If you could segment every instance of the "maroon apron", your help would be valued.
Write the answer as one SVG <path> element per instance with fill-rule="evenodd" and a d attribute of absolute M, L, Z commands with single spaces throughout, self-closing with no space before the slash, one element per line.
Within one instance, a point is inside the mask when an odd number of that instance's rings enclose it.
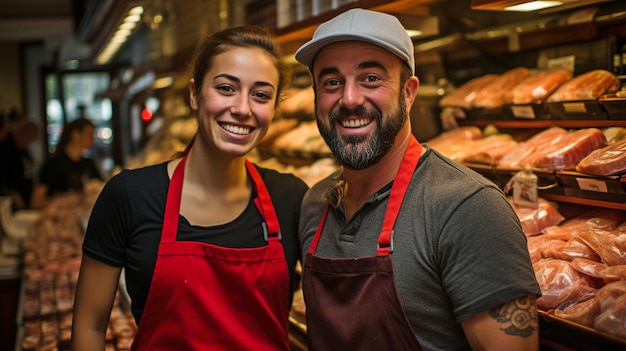
<path fill-rule="evenodd" d="M 256 168 L 246 160 L 246 167 L 258 194 L 255 202 L 265 221 L 268 245 L 254 248 L 226 248 L 200 242 L 176 241 L 184 171 L 186 156 L 176 168 L 169 185 L 163 226 L 154 273 L 140 325 L 131 350 L 199 350 L 288 350 L 289 273 L 280 238 L 279 225 L 269 194 Z"/>
<path fill-rule="evenodd" d="M 393 183 L 378 242 L 377 255 L 372 257 L 354 258 L 323 258 L 314 255 L 329 209 L 327 205 L 309 251 L 306 256 L 303 275 L 303 289 L 306 305 L 307 338 L 310 351 L 345 350 L 367 350 L 380 351 L 423 350 L 400 303 L 394 277 L 391 256 L 393 249 L 393 229 L 405 194 L 421 154 L 421 146 L 413 135 Z"/>

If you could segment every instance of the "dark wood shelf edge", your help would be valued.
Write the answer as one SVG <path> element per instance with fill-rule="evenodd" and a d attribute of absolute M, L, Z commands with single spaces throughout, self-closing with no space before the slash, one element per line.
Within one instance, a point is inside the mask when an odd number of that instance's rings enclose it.
<path fill-rule="evenodd" d="M 584 128 L 595 127 L 599 128 L 612 127 L 626 127 L 626 120 L 458 120 L 457 123 L 461 126 L 469 126 L 484 127 L 492 125 L 498 128 L 508 128 L 523 129 L 527 128 L 532 129 L 543 129 L 555 126 L 565 128 Z"/>

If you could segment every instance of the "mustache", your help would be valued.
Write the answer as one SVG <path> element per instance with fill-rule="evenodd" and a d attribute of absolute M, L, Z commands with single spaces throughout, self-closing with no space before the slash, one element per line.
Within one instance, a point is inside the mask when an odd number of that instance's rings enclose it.
<path fill-rule="evenodd" d="M 349 109 L 344 107 L 341 107 L 336 111 L 329 114 L 329 121 L 333 122 L 338 119 L 347 118 L 353 116 L 358 118 L 365 117 L 371 117 L 379 121 L 382 120 L 382 115 L 379 111 L 375 110 L 371 110 L 361 106 L 358 107 L 353 109 Z"/>

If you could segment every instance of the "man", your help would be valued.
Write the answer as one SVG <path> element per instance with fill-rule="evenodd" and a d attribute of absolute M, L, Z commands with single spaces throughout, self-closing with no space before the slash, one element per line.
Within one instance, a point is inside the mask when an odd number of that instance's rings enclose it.
<path fill-rule="evenodd" d="M 342 168 L 310 189 L 302 203 L 300 232 L 304 256 L 303 286 L 307 312 L 307 331 L 310 350 L 538 350 L 538 325 L 535 299 L 540 293 L 534 274 L 520 223 L 501 191 L 490 182 L 471 170 L 447 159 L 426 145 L 420 145 L 411 134 L 409 115 L 420 82 L 414 75 L 414 47 L 400 22 L 392 15 L 354 8 L 319 26 L 312 38 L 296 52 L 296 60 L 309 67 L 313 79 L 318 127 Z"/>

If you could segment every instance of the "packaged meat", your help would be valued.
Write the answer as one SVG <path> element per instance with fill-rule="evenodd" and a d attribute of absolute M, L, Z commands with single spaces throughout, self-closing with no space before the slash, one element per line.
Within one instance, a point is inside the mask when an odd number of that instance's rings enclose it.
<path fill-rule="evenodd" d="M 552 93 L 562 84 L 572 78 L 572 73 L 570 70 L 563 68 L 554 68 L 542 70 L 526 78 L 505 95 L 505 102 L 511 104 L 528 104 L 542 101 Z"/>
<path fill-rule="evenodd" d="M 484 138 L 475 140 L 467 144 L 466 153 L 462 160 L 463 161 L 491 165 L 496 165 L 504 155 L 518 146 L 519 142 L 513 139 L 511 135 L 501 133 L 488 136 Z"/>
<path fill-rule="evenodd" d="M 555 226 L 562 222 L 564 218 L 550 202 L 542 198 L 539 198 L 538 203 L 538 208 L 523 207 L 514 205 L 512 199 L 509 200 L 521 223 L 524 234 L 528 236 L 541 234 L 544 229 L 549 226 Z"/>
<path fill-rule="evenodd" d="M 598 230 L 614 230 L 622 223 L 623 223 L 626 216 L 623 211 L 615 209 L 601 208 L 597 208 L 579 215 L 564 222 L 557 226 L 551 226 L 547 227 L 543 230 L 543 234 L 550 239 L 558 239 L 567 241 L 575 237 L 581 232 L 587 231 L 591 229 Z"/>
<path fill-rule="evenodd" d="M 626 173 L 626 137 L 609 145 L 595 150 L 581 160 L 576 167 L 576 171 L 583 173 L 601 176 L 609 176 Z"/>
<path fill-rule="evenodd" d="M 494 82 L 498 78 L 498 74 L 488 74 L 470 80 L 441 98 L 439 102 L 439 107 L 458 107 L 466 109 L 470 109 L 478 91 Z"/>
<path fill-rule="evenodd" d="M 426 142 L 429 146 L 444 155 L 456 161 L 462 160 L 467 150 L 467 146 L 471 141 L 482 138 L 483 134 L 481 130 L 477 127 L 471 126 L 465 126 L 463 127 L 458 127 L 444 132 L 430 139 Z"/>
<path fill-rule="evenodd" d="M 547 98 L 547 102 L 557 102 L 583 100 L 593 100 L 597 99 L 604 94 L 614 92 L 618 90 L 620 86 L 620 82 L 613 72 L 602 69 L 597 69 L 579 75 L 565 82 L 552 94 Z"/>
<path fill-rule="evenodd" d="M 542 296 L 537 299 L 537 306 L 541 309 L 546 310 L 553 309 L 566 302 L 580 297 L 586 294 L 594 292 L 600 285 L 594 278 L 581 273 L 574 269 L 568 261 L 553 259 L 544 259 L 533 264 L 533 268 L 542 293 Z"/>
<path fill-rule="evenodd" d="M 568 301 L 560 305 L 554 311 L 555 316 L 557 316 L 585 326 L 593 328 L 594 326 L 595 320 L 602 311 L 602 306 L 600 301 L 595 298 L 595 294 L 593 292 L 582 296 L 577 299 Z"/>
<path fill-rule="evenodd" d="M 596 128 L 585 128 L 567 134 L 560 138 L 557 142 L 553 143 L 546 147 L 541 148 L 525 159 L 524 163 L 536 168 L 553 170 L 574 169 L 578 163 L 592 151 L 607 145 L 606 139 L 602 131 Z"/>
<path fill-rule="evenodd" d="M 593 249 L 599 255 L 603 262 L 610 266 L 626 265 L 626 232 L 620 232 L 613 230 L 592 229 L 578 232 L 573 236 L 578 240 L 584 243 Z"/>
<path fill-rule="evenodd" d="M 501 74 L 498 78 L 477 92 L 471 107 L 491 109 L 502 107 L 505 103 L 505 95 L 527 77 L 531 75 L 531 71 L 524 67 L 517 67 Z"/>
<path fill-rule="evenodd" d="M 520 142 L 516 148 L 510 151 L 500 159 L 497 166 L 500 168 L 507 168 L 518 169 L 528 163 L 524 160 L 538 150 L 546 147 L 557 142 L 562 137 L 569 133 L 565 129 L 558 127 L 551 127 L 536 134 L 524 142 Z"/>

